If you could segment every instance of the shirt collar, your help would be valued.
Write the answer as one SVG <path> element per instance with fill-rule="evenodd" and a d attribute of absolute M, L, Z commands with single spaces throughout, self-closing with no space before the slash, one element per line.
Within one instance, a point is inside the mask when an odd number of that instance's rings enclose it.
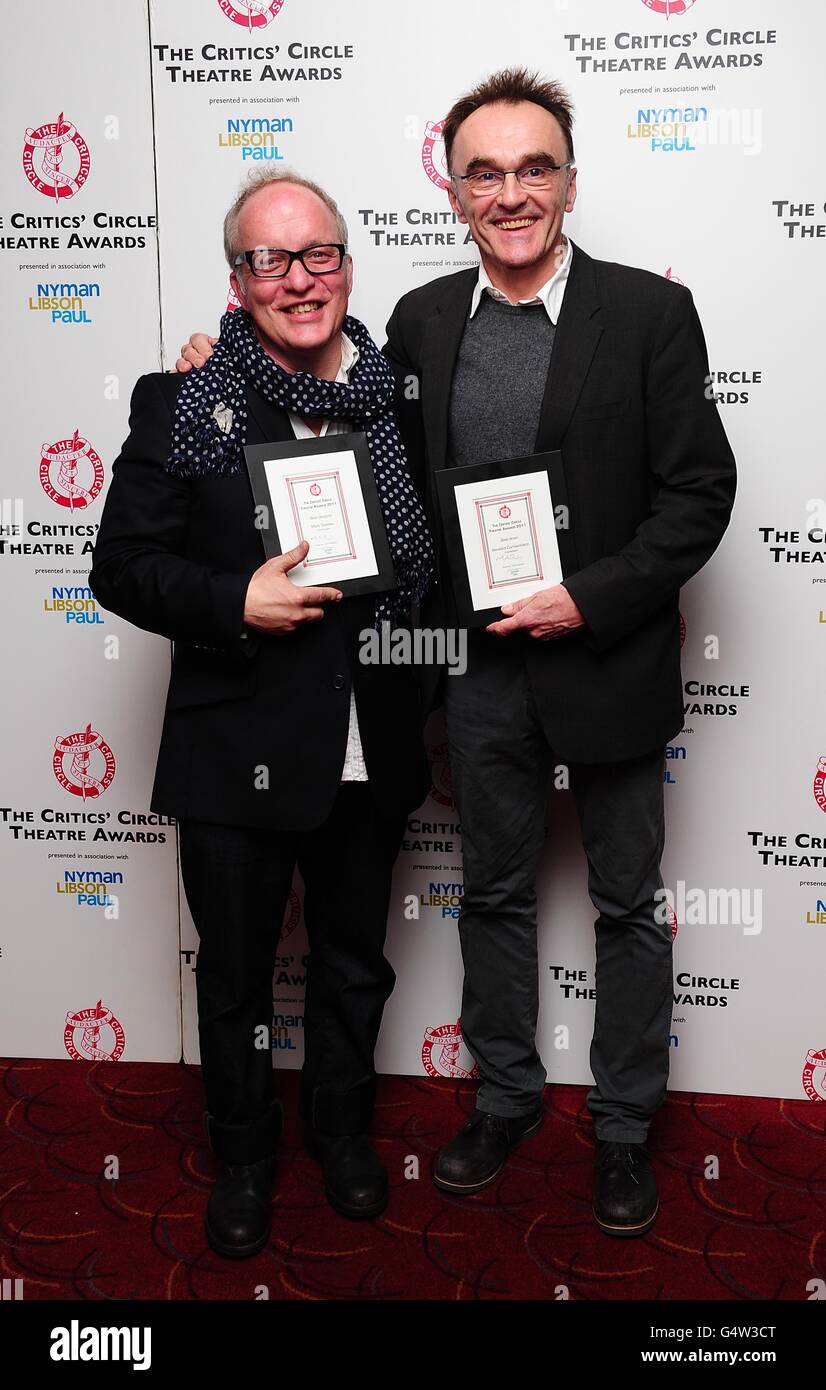
<path fill-rule="evenodd" d="M 566 238 L 566 251 L 562 263 L 552 277 L 542 285 L 532 298 L 519 300 L 517 304 L 524 305 L 543 304 L 551 321 L 555 326 L 558 321 L 572 258 L 573 247 L 570 239 Z M 482 292 L 486 291 L 499 302 L 512 303 L 505 294 L 492 283 L 483 264 L 480 264 L 478 277 L 471 302 L 469 317 L 473 318 L 480 304 Z"/>
<path fill-rule="evenodd" d="M 346 334 L 341 332 L 341 365 L 335 381 L 349 383 L 349 374 L 359 357 L 360 353 L 358 348 Z"/>

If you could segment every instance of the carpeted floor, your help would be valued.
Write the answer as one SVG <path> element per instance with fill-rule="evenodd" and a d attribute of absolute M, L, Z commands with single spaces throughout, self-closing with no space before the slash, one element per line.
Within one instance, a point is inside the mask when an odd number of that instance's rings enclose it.
<path fill-rule="evenodd" d="M 380 1083 L 374 1138 L 390 1173 L 391 1201 L 385 1216 L 370 1223 L 349 1222 L 326 1204 L 318 1166 L 303 1152 L 296 1114 L 297 1073 L 279 1073 L 278 1085 L 288 1115 L 275 1188 L 273 1234 L 268 1248 L 251 1261 L 226 1261 L 208 1249 L 201 1224 L 214 1168 L 202 1131 L 202 1096 L 199 1069 L 174 1065 L 11 1060 L 0 1063 L 0 1276 L 23 1281 L 24 1299 L 349 1299 L 372 1300 L 644 1299 L 807 1300 L 816 1280 L 826 1280 L 826 1107 L 817 1103 L 674 1093 L 661 1111 L 651 1141 L 660 1186 L 661 1210 L 652 1232 L 641 1240 L 612 1240 L 598 1232 L 590 1212 L 592 1141 L 582 1087 L 547 1087 L 545 1124 L 539 1134 L 513 1155 L 497 1182 L 473 1199 L 453 1199 L 438 1191 L 428 1178 L 433 1154 L 462 1124 L 473 1108 L 474 1086 L 447 1081 L 385 1077 Z"/>

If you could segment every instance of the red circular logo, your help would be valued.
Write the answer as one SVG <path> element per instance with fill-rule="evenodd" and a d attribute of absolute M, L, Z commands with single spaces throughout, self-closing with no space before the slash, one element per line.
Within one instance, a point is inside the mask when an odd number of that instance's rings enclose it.
<path fill-rule="evenodd" d="M 423 1065 L 428 1074 L 434 1077 L 448 1077 L 462 1079 L 472 1079 L 478 1075 L 478 1068 L 463 1043 L 461 1032 L 460 1022 L 425 1030 L 422 1049 L 422 1059 Z"/>
<path fill-rule="evenodd" d="M 227 18 L 249 30 L 266 27 L 278 14 L 285 0 L 218 0 L 218 6 Z"/>
<path fill-rule="evenodd" d="M 816 802 L 822 811 L 826 812 L 826 756 L 819 758 L 813 784 L 813 794 Z"/>
<path fill-rule="evenodd" d="M 53 760 L 54 776 L 65 790 L 84 799 L 99 797 L 105 792 L 114 778 L 116 767 L 114 754 L 100 734 L 87 725 L 85 731 L 79 731 L 55 740 Z"/>
<path fill-rule="evenodd" d="M 450 186 L 442 136 L 444 120 L 437 122 L 428 122 L 426 126 L 421 155 L 423 167 L 428 177 L 435 186 L 443 190 Z"/>
<path fill-rule="evenodd" d="M 431 770 L 431 798 L 439 804 L 451 808 L 455 808 L 452 778 L 449 760 L 447 742 L 428 748 L 428 754 Z"/>
<path fill-rule="evenodd" d="M 498 515 L 503 519 L 506 519 L 510 517 L 511 513 L 511 509 L 506 505 L 508 504 L 503 504 L 499 509 Z"/>
<path fill-rule="evenodd" d="M 296 928 L 300 919 L 301 911 L 300 899 L 295 891 L 291 888 L 286 906 L 280 936 L 281 942 L 287 939 Z"/>
<path fill-rule="evenodd" d="M 810 1050 L 807 1055 L 802 1074 L 802 1084 L 809 1099 L 817 1101 L 826 1101 L 826 1047 L 818 1050 Z"/>
<path fill-rule="evenodd" d="M 120 1023 L 111 1011 L 99 999 L 95 1007 L 67 1013 L 64 1031 L 64 1044 L 70 1057 L 74 1060 L 117 1061 L 123 1053 L 125 1042 L 125 1033 Z"/>
<path fill-rule="evenodd" d="M 642 0 L 646 7 L 669 18 L 673 15 L 680 15 L 685 14 L 697 0 Z"/>
<path fill-rule="evenodd" d="M 63 439 L 42 446 L 39 470 L 40 485 L 53 502 L 73 510 L 89 506 L 101 491 L 104 479 L 104 468 L 100 458 L 87 439 L 81 437 L 76 429 L 72 437 Z"/>
<path fill-rule="evenodd" d="M 320 486 L 317 482 L 313 482 L 311 485 L 309 490 L 312 496 L 316 497 L 321 494 L 321 490 Z"/>
<path fill-rule="evenodd" d="M 55 199 L 72 197 L 84 185 L 90 169 L 90 155 L 88 147 L 72 123 L 65 121 L 62 111 L 57 120 L 34 128 L 27 128 L 23 150 L 23 169 L 31 185 L 44 195 Z"/>

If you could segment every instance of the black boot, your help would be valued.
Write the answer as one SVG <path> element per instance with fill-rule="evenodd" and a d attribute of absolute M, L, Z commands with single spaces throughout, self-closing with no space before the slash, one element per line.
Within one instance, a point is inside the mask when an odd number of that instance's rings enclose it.
<path fill-rule="evenodd" d="M 438 1154 L 433 1171 L 433 1180 L 436 1186 L 455 1195 L 468 1195 L 480 1191 L 496 1177 L 502 1168 L 510 1151 L 537 1132 L 542 1122 L 541 1106 L 527 1116 L 503 1117 L 476 1109 L 470 1121 Z"/>
<path fill-rule="evenodd" d="M 345 1092 L 337 1093 L 314 1088 L 303 1078 L 301 1108 L 305 1124 L 305 1145 L 307 1152 L 322 1164 L 326 1197 L 336 1211 L 351 1219 L 368 1219 L 380 1215 L 386 1207 L 388 1198 L 388 1177 L 385 1167 L 371 1146 L 368 1137 L 375 1097 L 375 1078 Z"/>
<path fill-rule="evenodd" d="M 658 1200 L 656 1183 L 651 1167 L 650 1156 L 642 1143 L 626 1143 L 597 1140 L 594 1179 L 593 1212 L 597 1223 L 602 1231 L 609 1235 L 628 1238 L 644 1235 L 652 1226 L 658 1210 Z"/>
<path fill-rule="evenodd" d="M 267 1116 L 252 1125 L 226 1125 L 207 1114 L 205 1118 L 209 1144 L 221 1164 L 222 1170 L 208 1200 L 205 1229 L 210 1246 L 221 1255 L 231 1258 L 247 1258 L 261 1250 L 269 1239 L 272 1216 L 272 1188 L 275 1162 L 273 1150 L 282 1128 L 282 1107 L 276 1100 Z"/>
<path fill-rule="evenodd" d="M 326 1135 L 308 1128 L 305 1132 L 305 1146 L 309 1154 L 321 1163 L 325 1182 L 325 1192 L 327 1199 L 336 1211 L 351 1219 L 365 1219 L 377 1217 L 386 1209 L 388 1198 L 388 1177 L 385 1167 L 370 1144 L 368 1135 L 364 1133 L 351 1135 Z"/>
<path fill-rule="evenodd" d="M 266 1244 L 270 1234 L 274 1157 L 269 1157 L 252 1164 L 225 1166 L 211 1193 L 207 1209 L 205 1228 L 210 1246 L 221 1255 L 232 1258 L 246 1258 L 259 1252 Z"/>

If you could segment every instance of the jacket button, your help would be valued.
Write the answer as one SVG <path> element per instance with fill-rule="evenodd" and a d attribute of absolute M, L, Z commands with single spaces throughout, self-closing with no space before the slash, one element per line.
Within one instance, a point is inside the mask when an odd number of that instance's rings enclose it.
<path fill-rule="evenodd" d="M 342 690 L 345 686 L 346 683 L 344 675 L 338 674 L 333 678 L 332 685 L 335 690 Z"/>

